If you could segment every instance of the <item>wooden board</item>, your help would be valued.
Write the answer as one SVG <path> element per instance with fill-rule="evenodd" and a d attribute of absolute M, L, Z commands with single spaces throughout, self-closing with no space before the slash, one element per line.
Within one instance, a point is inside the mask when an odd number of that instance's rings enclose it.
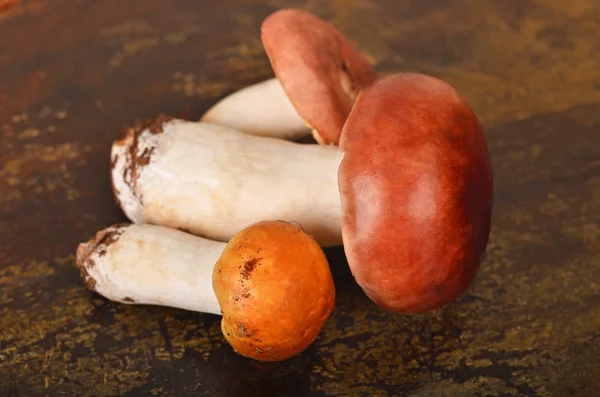
<path fill-rule="evenodd" d="M 597 0 L 428 0 L 261 0 L 176 1 L 0 0 L 0 396 L 72 396 L 76 395 L 337 396 L 589 396 L 600 395 L 600 40 L 600 9 Z M 454 304 L 432 313 L 412 317 L 392 315 L 376 308 L 354 283 L 340 248 L 328 250 L 338 292 L 336 309 L 315 344 L 294 359 L 279 364 L 262 364 L 237 356 L 221 337 L 218 317 L 159 307 L 126 306 L 109 302 L 85 289 L 74 263 L 74 248 L 100 228 L 125 219 L 112 200 L 108 173 L 110 142 L 124 127 L 162 112 L 195 120 L 216 100 L 237 89 L 273 76 L 259 39 L 259 24 L 267 14 L 281 7 L 300 7 L 332 21 L 371 58 L 380 72 L 415 71 L 431 74 L 450 82 L 468 98 L 484 123 L 495 170 L 495 204 L 492 235 L 482 270 L 469 293 Z"/>

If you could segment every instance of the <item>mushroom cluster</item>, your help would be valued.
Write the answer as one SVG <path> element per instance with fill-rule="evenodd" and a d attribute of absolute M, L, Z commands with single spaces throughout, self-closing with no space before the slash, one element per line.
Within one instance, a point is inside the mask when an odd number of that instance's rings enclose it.
<path fill-rule="evenodd" d="M 355 281 L 377 306 L 396 313 L 413 314 L 436 309 L 455 301 L 468 289 L 476 275 L 488 241 L 491 224 L 493 182 L 490 158 L 481 125 L 467 101 L 450 85 L 434 77 L 416 73 L 378 74 L 360 51 L 332 25 L 302 10 L 279 10 L 263 20 L 261 37 L 275 77 L 224 97 L 196 121 L 161 116 L 128 129 L 113 142 L 111 153 L 111 180 L 116 201 L 131 223 L 107 227 L 77 249 L 77 263 L 87 286 L 107 298 L 121 303 L 154 304 L 220 315 L 224 337 L 238 354 L 259 360 L 278 361 L 297 355 L 314 341 L 334 308 L 335 288 L 323 247 L 342 245 Z M 294 141 L 311 133 L 316 143 L 303 145 Z"/>

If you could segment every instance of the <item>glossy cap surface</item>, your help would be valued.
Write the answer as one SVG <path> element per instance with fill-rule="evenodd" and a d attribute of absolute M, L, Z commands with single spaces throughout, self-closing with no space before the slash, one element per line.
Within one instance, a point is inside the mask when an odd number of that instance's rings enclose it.
<path fill-rule="evenodd" d="M 342 232 L 345 250 L 352 272 L 360 286 L 375 303 L 392 311 L 404 313 L 416 313 L 437 308 L 453 301 L 467 290 L 477 271 L 488 240 L 491 221 L 493 184 L 491 164 L 483 131 L 473 111 L 456 90 L 438 79 L 418 74 L 399 74 L 383 78 L 361 93 L 343 130 L 340 145 L 346 153 L 339 170 L 339 184 L 342 203 Z"/>

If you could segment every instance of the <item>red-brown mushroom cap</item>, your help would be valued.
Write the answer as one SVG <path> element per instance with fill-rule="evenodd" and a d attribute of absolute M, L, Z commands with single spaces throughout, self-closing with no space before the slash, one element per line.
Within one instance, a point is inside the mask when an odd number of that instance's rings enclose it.
<path fill-rule="evenodd" d="M 313 130 L 313 136 L 319 143 L 337 144 L 342 128 L 360 90 L 374 82 L 377 76 L 366 58 L 356 49 L 354 45 L 333 26 L 309 13 L 298 10 L 280 10 L 267 17 L 262 24 L 262 41 L 275 74 L 280 81 L 290 100 L 298 113 Z"/>
<path fill-rule="evenodd" d="M 351 270 L 357 282 L 375 303 L 394 312 L 415 313 L 437 308 L 454 300 L 465 292 L 476 274 L 489 237 L 491 218 L 493 181 L 491 164 L 483 131 L 471 108 L 452 87 L 435 78 L 417 74 L 399 74 L 383 78 L 361 93 L 343 129 L 340 144 L 346 154 L 339 168 L 339 184 L 342 203 L 342 233 L 345 250 Z"/>

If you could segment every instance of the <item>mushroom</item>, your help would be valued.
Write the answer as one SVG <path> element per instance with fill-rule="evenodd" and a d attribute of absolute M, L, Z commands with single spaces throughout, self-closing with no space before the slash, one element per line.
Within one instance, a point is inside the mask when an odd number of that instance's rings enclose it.
<path fill-rule="evenodd" d="M 484 134 L 474 112 L 455 89 L 434 77 L 407 73 L 382 78 L 361 93 L 344 127 L 339 147 L 307 145 L 265 137 L 253 136 L 212 124 L 179 120 L 158 120 L 141 127 L 129 129 L 125 137 L 114 144 L 112 176 L 117 198 L 128 217 L 136 223 L 153 223 L 187 230 L 213 239 L 227 241 L 238 230 L 262 219 L 297 221 L 323 246 L 343 244 L 350 267 L 358 283 L 375 303 L 394 312 L 418 313 L 445 305 L 464 293 L 475 276 L 489 237 L 492 205 L 492 170 Z"/>
<path fill-rule="evenodd" d="M 298 143 L 266 137 L 253 136 L 215 124 L 160 117 L 126 130 L 124 135 L 112 144 L 112 184 L 117 202 L 129 219 L 135 223 L 148 223 L 177 228 L 214 240 L 227 241 L 240 230 L 263 219 L 279 219 L 297 222 L 323 246 L 341 245 L 341 217 L 337 178 L 337 170 L 343 155 L 338 147 Z"/>
<path fill-rule="evenodd" d="M 90 241 L 79 244 L 76 261 L 83 279 L 88 288 L 110 300 L 127 304 L 159 305 L 218 315 L 222 315 L 222 329 L 225 338 L 238 354 L 261 361 L 280 361 L 298 354 L 314 341 L 334 308 L 335 288 L 326 257 L 318 244 L 297 225 L 279 221 L 262 221 L 242 230 L 228 243 L 216 242 L 169 228 L 153 225 L 120 224 L 101 230 Z"/>
<path fill-rule="evenodd" d="M 407 73 L 385 77 L 361 93 L 343 129 L 340 144 L 345 154 L 339 169 L 339 182 L 342 207 L 342 232 L 344 248 L 350 268 L 358 284 L 376 304 L 396 312 L 415 313 L 437 308 L 451 302 L 466 291 L 476 274 L 489 237 L 491 222 L 493 183 L 492 168 L 484 134 L 475 114 L 457 91 L 447 84 L 433 77 Z"/>
<path fill-rule="evenodd" d="M 360 91 L 374 82 L 378 76 L 369 62 L 346 37 L 331 24 L 305 11 L 286 9 L 274 12 L 263 21 L 261 29 L 261 38 L 276 78 L 246 88 L 224 98 L 207 111 L 201 120 L 234 128 L 248 133 L 290 139 L 297 139 L 309 134 L 305 125 L 309 126 L 316 141 L 323 144 L 337 144 L 344 123 Z"/>

